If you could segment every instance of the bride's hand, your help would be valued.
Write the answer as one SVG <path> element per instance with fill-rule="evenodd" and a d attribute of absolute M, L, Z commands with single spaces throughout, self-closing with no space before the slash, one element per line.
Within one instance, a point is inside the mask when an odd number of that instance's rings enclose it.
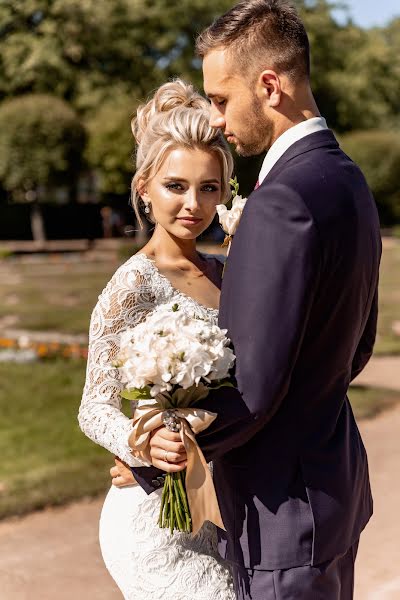
<path fill-rule="evenodd" d="M 117 457 L 115 457 L 115 465 L 110 470 L 110 474 L 112 478 L 112 484 L 117 487 L 122 487 L 135 484 L 136 482 L 132 473 L 132 472 L 126 464 Z"/>
<path fill-rule="evenodd" d="M 153 466 L 165 472 L 176 472 L 181 471 L 186 467 L 187 461 L 186 451 L 179 434 L 172 432 L 165 427 L 161 427 L 152 433 L 150 443 L 150 453 Z"/>

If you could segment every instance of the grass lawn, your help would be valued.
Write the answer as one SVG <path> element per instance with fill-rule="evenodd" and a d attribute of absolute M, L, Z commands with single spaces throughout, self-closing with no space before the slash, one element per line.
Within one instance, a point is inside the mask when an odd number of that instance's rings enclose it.
<path fill-rule="evenodd" d="M 395 403 L 400 402 L 400 392 L 384 389 L 374 388 L 370 388 L 355 385 L 350 387 L 349 396 L 355 416 L 358 420 L 375 417 L 378 414 L 394 405 Z"/>
<path fill-rule="evenodd" d="M 67 333 L 87 333 L 90 315 L 98 296 L 118 266 L 118 262 L 109 261 L 101 262 L 89 262 L 81 261 L 69 262 L 51 261 L 47 263 L 38 263 L 26 264 L 10 260 L 0 261 L 0 297 L 4 298 L 0 306 L 0 331 L 2 317 L 14 319 L 13 328 L 49 331 L 55 330 Z M 394 321 L 400 321 L 400 243 L 385 245 L 382 262 L 380 288 L 380 311 L 377 340 L 375 354 L 400 354 L 400 336 L 393 333 L 392 326 Z M 126 259 L 120 259 L 121 264 Z"/>
<path fill-rule="evenodd" d="M 85 371 L 84 360 L 60 360 L 22 365 L 0 364 L 0 518 L 14 514 L 20 514 L 52 504 L 58 504 L 87 495 L 94 495 L 105 490 L 110 483 L 108 470 L 113 463 L 113 456 L 101 447 L 93 443 L 80 431 L 77 421 L 77 413 L 83 386 Z"/>
<path fill-rule="evenodd" d="M 60 359 L 26 365 L 0 364 L 0 518 L 14 514 L 20 514 L 51 504 L 59 504 L 88 495 L 94 495 L 105 490 L 110 483 L 108 471 L 113 458 L 109 453 L 89 440 L 80 432 L 76 418 L 84 380 L 85 361 Z M 98 295 L 119 264 L 114 261 L 103 262 L 63 261 L 52 259 L 47 262 L 26 263 L 10 260 L 0 261 L 0 332 L 5 317 L 14 328 L 72 333 L 87 333 L 90 314 Z M 380 315 L 376 348 L 376 354 L 400 354 L 400 337 L 392 332 L 393 321 L 400 321 L 400 244 L 385 245 L 382 264 L 380 291 Z M 357 418 L 370 418 L 400 399 L 400 394 L 383 390 L 352 387 L 349 393 Z"/>
<path fill-rule="evenodd" d="M 8 260 L 0 264 L 0 294 L 3 300 L 0 306 L 0 318 L 8 316 L 15 317 L 13 326 L 19 329 L 50 331 L 54 330 L 66 333 L 87 333 L 90 315 L 99 294 L 117 267 L 117 263 L 70 262 L 26 263 L 12 262 Z"/>
<path fill-rule="evenodd" d="M 113 456 L 101 447 L 93 443 L 82 434 L 77 423 L 77 415 L 84 379 L 85 363 L 79 360 L 60 360 L 21 365 L 0 364 L 0 518 L 23 513 L 50 505 L 62 504 L 71 500 L 104 492 L 110 484 L 108 471 L 113 462 Z M 381 390 L 373 390 L 357 387 L 350 390 L 350 398 L 358 418 L 371 417 L 395 402 L 400 401 L 400 394 Z"/>
<path fill-rule="evenodd" d="M 378 332 L 375 350 L 375 354 L 400 354 L 400 335 L 395 335 L 391 327 L 395 321 L 400 321 L 400 243 L 398 242 L 384 247 L 380 272 L 379 320 L 378 325 Z"/>

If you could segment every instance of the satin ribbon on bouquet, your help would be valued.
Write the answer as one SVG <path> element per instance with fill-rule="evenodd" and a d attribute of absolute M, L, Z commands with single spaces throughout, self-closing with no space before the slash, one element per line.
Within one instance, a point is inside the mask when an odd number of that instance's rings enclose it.
<path fill-rule="evenodd" d="M 225 530 L 220 511 L 211 474 L 203 454 L 196 440 L 195 435 L 206 429 L 216 419 L 217 414 L 202 409 L 190 408 L 169 408 L 168 413 L 173 412 L 180 422 L 180 435 L 187 454 L 187 461 L 185 485 L 192 519 L 192 534 L 196 535 L 206 520 L 210 521 L 220 528 Z M 132 454 L 142 457 L 151 464 L 150 449 L 150 442 L 151 432 L 164 425 L 164 415 L 167 409 L 156 407 L 152 405 L 143 405 L 135 409 L 133 417 L 133 429 L 129 441 L 132 448 Z"/>

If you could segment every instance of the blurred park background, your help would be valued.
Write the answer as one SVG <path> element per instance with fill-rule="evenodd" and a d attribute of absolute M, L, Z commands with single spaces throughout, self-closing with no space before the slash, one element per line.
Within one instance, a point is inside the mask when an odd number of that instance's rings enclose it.
<path fill-rule="evenodd" d="M 104 492 L 109 483 L 108 469 L 113 457 L 80 434 L 76 419 L 84 378 L 88 322 L 98 295 L 118 265 L 140 248 L 149 232 L 139 230 L 129 203 L 130 182 L 135 166 L 130 121 L 137 105 L 159 85 L 177 75 L 202 88 L 201 64 L 194 54 L 194 38 L 199 31 L 234 3 L 228 0 L 114 0 L 0 0 L 0 456 L 0 519 Z M 319 107 L 347 153 L 361 166 L 376 199 L 385 240 L 381 276 L 380 314 L 376 353 L 381 361 L 394 361 L 386 377 L 372 375 L 366 384 L 359 383 L 351 389 L 350 396 L 358 419 L 370 419 L 400 402 L 400 381 L 391 375 L 400 369 L 400 8 L 382 23 L 379 6 L 374 3 L 378 25 L 360 26 L 353 18 L 352 2 L 339 4 L 325 0 L 297 0 L 308 31 L 312 49 L 312 84 Z M 237 174 L 244 196 L 253 188 L 262 157 L 250 160 L 235 157 Z M 218 248 L 221 235 L 215 223 L 201 242 L 204 248 Z"/>

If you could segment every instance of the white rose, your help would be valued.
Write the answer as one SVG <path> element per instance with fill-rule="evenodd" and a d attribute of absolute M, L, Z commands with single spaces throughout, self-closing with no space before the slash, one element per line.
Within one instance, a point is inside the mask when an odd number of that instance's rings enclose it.
<path fill-rule="evenodd" d="M 232 207 L 229 211 L 224 204 L 217 205 L 216 207 L 222 228 L 227 235 L 233 236 L 236 232 L 247 198 L 243 198 L 239 195 L 234 198 L 232 202 Z"/>

